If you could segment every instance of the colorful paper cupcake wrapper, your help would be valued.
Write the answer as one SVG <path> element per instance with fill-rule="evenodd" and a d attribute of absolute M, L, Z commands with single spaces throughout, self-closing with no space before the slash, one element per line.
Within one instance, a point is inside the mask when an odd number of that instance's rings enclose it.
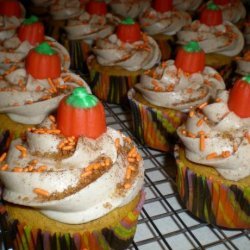
<path fill-rule="evenodd" d="M 230 184 L 230 185 L 223 183 L 223 180 L 215 180 L 211 175 L 209 178 L 194 171 L 187 166 L 185 164 L 180 158 L 179 153 L 180 147 L 175 147 L 175 155 L 178 167 L 177 174 L 177 187 L 181 199 L 184 204 L 191 213 L 200 219 L 210 224 L 232 229 L 250 229 L 250 187 L 243 189 L 239 186 L 235 184 Z"/>
<path fill-rule="evenodd" d="M 16 250 L 46 249 L 47 250 L 94 250 L 127 249 L 132 242 L 136 229 L 139 215 L 145 200 L 145 192 L 142 191 L 139 203 L 133 211 L 128 212 L 127 216 L 125 217 L 113 227 L 107 228 L 103 228 L 102 230 L 90 232 L 80 232 L 73 235 L 56 233 L 52 234 L 49 232 L 43 232 L 39 229 L 32 229 L 27 226 L 16 221 L 11 221 L 8 217 L 7 213 L 3 205 L 0 205 L 0 222 L 2 233 L 4 237 L 7 249 L 14 248 Z"/>
<path fill-rule="evenodd" d="M 135 91 L 134 89 L 131 89 L 128 94 L 128 98 L 131 109 L 132 118 L 133 126 L 133 130 L 135 135 L 141 143 L 150 147 L 156 149 L 164 151 L 173 151 L 174 146 L 177 140 L 176 130 L 186 119 L 186 114 L 177 110 L 169 109 L 164 110 L 147 106 L 141 103 L 134 99 Z"/>

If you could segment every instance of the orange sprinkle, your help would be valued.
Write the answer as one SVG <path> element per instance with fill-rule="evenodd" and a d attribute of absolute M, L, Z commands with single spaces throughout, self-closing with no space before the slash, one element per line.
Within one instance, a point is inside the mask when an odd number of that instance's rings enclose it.
<path fill-rule="evenodd" d="M 4 164 L 3 167 L 2 165 L 0 169 L 3 171 L 6 171 L 8 168 L 9 167 L 8 164 Z"/>
<path fill-rule="evenodd" d="M 63 80 L 65 82 L 66 82 L 72 78 L 70 77 L 72 76 L 68 75 L 64 77 Z"/>
<path fill-rule="evenodd" d="M 130 162 L 135 162 L 135 158 L 128 157 L 127 161 L 128 159 L 128 162 L 132 163 Z"/>
<path fill-rule="evenodd" d="M 136 170 L 134 166 L 130 165 L 128 167 L 131 171 L 135 171 Z"/>
<path fill-rule="evenodd" d="M 205 150 L 205 132 L 204 131 L 200 131 L 199 133 L 200 137 L 200 150 L 203 151 Z"/>
<path fill-rule="evenodd" d="M 34 188 L 36 189 L 32 189 L 34 190 L 32 191 L 38 195 L 45 196 L 45 197 L 49 197 L 49 192 L 43 189 L 38 188 Z"/>
<path fill-rule="evenodd" d="M 43 166 L 39 166 L 37 170 L 38 172 L 42 172 L 46 171 L 48 167 L 45 165 L 41 165 Z"/>
<path fill-rule="evenodd" d="M 81 178 L 83 178 L 87 177 L 92 174 L 92 171 L 85 171 L 85 172 L 81 174 Z"/>
<path fill-rule="evenodd" d="M 135 157 L 136 153 L 136 148 L 134 147 L 129 151 L 128 156 L 129 157 Z"/>
<path fill-rule="evenodd" d="M 248 141 L 249 144 L 250 142 L 250 135 L 247 131 L 244 136 L 245 136 L 245 137 Z"/>
<path fill-rule="evenodd" d="M 204 103 L 203 103 L 197 107 L 200 109 L 204 109 L 203 108 L 208 105 L 208 103 L 206 102 Z"/>
<path fill-rule="evenodd" d="M 187 137 L 196 138 L 196 135 L 188 131 L 187 132 Z"/>
<path fill-rule="evenodd" d="M 110 160 L 111 159 L 107 158 L 105 160 L 105 165 L 108 166 L 111 164 Z"/>
<path fill-rule="evenodd" d="M 0 158 L 0 162 L 2 162 L 6 159 L 7 153 L 5 151 L 1 156 Z"/>
<path fill-rule="evenodd" d="M 51 78 L 46 79 L 48 80 L 49 85 L 50 85 L 53 92 L 57 92 L 57 90 L 54 83 L 53 82 Z"/>
<path fill-rule="evenodd" d="M 208 154 L 206 157 L 207 160 L 213 159 L 217 157 L 219 155 L 215 152 Z"/>
<path fill-rule="evenodd" d="M 190 110 L 189 115 L 189 117 L 193 117 L 195 113 L 194 110 Z"/>
<path fill-rule="evenodd" d="M 200 118 L 196 124 L 199 128 L 203 123 L 204 121 L 202 117 L 201 120 Z"/>
<path fill-rule="evenodd" d="M 16 145 L 16 149 L 18 149 L 20 151 L 27 151 L 27 150 L 24 146 L 20 145 Z"/>
<path fill-rule="evenodd" d="M 222 102 L 222 99 L 221 98 L 217 98 L 216 97 L 215 102 Z"/>
<path fill-rule="evenodd" d="M 126 172 L 126 176 L 125 177 L 126 179 L 130 179 L 131 177 L 131 169 L 129 167 Z"/>
<path fill-rule="evenodd" d="M 49 120 L 53 122 L 54 124 L 55 120 L 55 117 L 52 115 L 50 115 L 49 118 Z"/>
<path fill-rule="evenodd" d="M 138 162 L 142 160 L 142 158 L 140 154 L 138 153 L 136 157 L 136 159 Z"/>
<path fill-rule="evenodd" d="M 238 146 L 239 145 L 235 144 L 233 146 L 233 150 L 235 153 L 238 149 Z"/>
<path fill-rule="evenodd" d="M 67 146 L 63 146 L 62 149 L 62 150 L 69 151 L 67 150 L 72 150 L 74 147 L 71 145 Z"/>
<path fill-rule="evenodd" d="M 12 171 L 15 172 L 23 172 L 23 168 L 19 167 L 14 167 Z"/>
<path fill-rule="evenodd" d="M 128 189 L 132 186 L 131 185 L 130 183 L 126 183 L 125 185 L 124 183 L 124 188 L 127 189 Z"/>
<path fill-rule="evenodd" d="M 223 151 L 221 155 L 223 158 L 227 158 L 231 155 L 230 151 Z"/>
<path fill-rule="evenodd" d="M 115 140 L 115 147 L 118 149 L 120 146 L 120 140 L 121 139 L 117 138 Z"/>

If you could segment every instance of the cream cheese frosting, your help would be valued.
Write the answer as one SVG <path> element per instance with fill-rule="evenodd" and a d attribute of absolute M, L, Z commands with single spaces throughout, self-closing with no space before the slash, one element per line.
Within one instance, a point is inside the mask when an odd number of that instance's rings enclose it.
<path fill-rule="evenodd" d="M 183 11 L 193 11 L 197 10 L 200 5 L 201 5 L 202 1 L 203 0 L 173 0 L 173 5 L 175 9 Z"/>
<path fill-rule="evenodd" d="M 150 1 L 148 0 L 111 0 L 109 4 L 111 8 L 114 13 L 123 17 L 127 17 L 134 18 L 138 17 L 140 13 L 141 13 L 147 8 L 150 6 Z"/>
<path fill-rule="evenodd" d="M 92 15 L 85 11 L 81 13 L 81 15 L 74 19 L 69 20 L 65 29 L 67 33 L 67 36 L 69 40 L 76 40 L 81 39 L 85 40 L 88 44 L 92 44 L 97 38 L 103 38 L 113 33 L 116 24 L 118 24 L 119 20 L 119 19 L 114 16 L 110 13 L 108 13 L 105 15 Z"/>
<path fill-rule="evenodd" d="M 175 35 L 183 26 L 191 23 L 191 17 L 187 12 L 181 11 L 168 11 L 163 13 L 159 12 L 152 8 L 149 8 L 143 12 L 144 13 L 140 15 L 139 19 L 141 26 L 141 27 L 147 34 L 152 35 L 160 34 L 171 35 Z"/>
<path fill-rule="evenodd" d="M 65 0 L 61 0 L 54 2 L 50 7 L 50 13 L 52 16 L 54 20 L 65 20 L 76 17 L 76 16 L 80 15 L 80 14 L 82 10 L 80 7 L 80 1 L 78 0 L 73 0 L 69 1 Z"/>
<path fill-rule="evenodd" d="M 135 87 L 143 96 L 148 101 L 156 106 L 175 109 L 177 110 L 186 111 L 193 107 L 203 103 L 216 96 L 218 90 L 225 89 L 224 81 L 217 71 L 210 67 L 205 67 L 203 71 L 191 74 L 187 74 L 176 67 L 173 60 L 168 60 L 146 74 L 143 74 L 140 79 L 140 83 L 136 84 Z"/>
<path fill-rule="evenodd" d="M 240 20 L 244 19 L 246 16 L 246 11 L 245 7 L 241 1 L 239 0 L 233 0 L 235 1 L 231 1 L 227 4 L 222 5 L 218 5 L 218 7 L 222 10 L 223 20 L 225 21 L 229 21 L 233 23 L 237 23 Z M 206 4 L 212 3 L 212 1 L 210 1 Z"/>
<path fill-rule="evenodd" d="M 161 53 L 157 44 L 154 39 L 149 36 L 145 34 L 142 35 L 142 39 L 133 43 L 124 43 L 118 38 L 116 34 L 113 34 L 104 39 L 99 39 L 96 41 L 96 45 L 93 49 L 93 53 L 94 53 L 99 64 L 106 66 L 119 66 L 129 71 L 136 71 L 142 69 L 149 69 L 161 61 Z"/>
<path fill-rule="evenodd" d="M 192 40 L 198 42 L 200 46 L 204 51 L 206 53 L 215 53 L 224 55 L 229 56 L 234 56 L 239 54 L 243 48 L 244 44 L 244 38 L 241 32 L 236 26 L 231 23 L 227 21 L 220 25 L 214 26 L 207 26 L 206 24 L 202 24 L 199 20 L 195 20 L 189 25 L 183 27 L 177 34 L 177 43 L 182 44 L 186 44 Z"/>
<path fill-rule="evenodd" d="M 249 50 L 241 57 L 237 57 L 236 59 L 237 67 L 236 72 L 240 74 L 245 76 L 250 74 L 250 50 Z"/>
<path fill-rule="evenodd" d="M 142 189 L 144 176 L 143 161 L 132 142 L 126 137 L 114 129 L 110 128 L 95 140 L 83 137 L 76 138 L 70 137 L 65 137 L 55 129 L 50 130 L 55 125 L 48 117 L 37 129 L 33 128 L 28 131 L 26 142 L 19 139 L 12 141 L 7 157 L 6 163 L 8 167 L 7 171 L 0 171 L 0 177 L 1 181 L 4 186 L 3 199 L 16 204 L 32 207 L 38 210 L 45 215 L 53 219 L 64 223 L 75 224 L 85 223 L 98 218 L 108 213 L 114 209 L 122 206 L 130 202 L 138 193 Z M 73 142 L 74 146 L 69 153 L 65 154 L 64 147 L 59 146 L 66 140 Z M 134 163 L 128 162 L 128 156 L 131 156 L 132 149 L 136 156 Z M 49 195 L 43 196 L 39 195 L 38 189 L 43 190 Z M 132 172 L 129 178 L 127 172 L 130 168 Z M 97 163 L 99 165 L 98 169 L 94 170 Z M 42 134 L 38 131 L 44 131 Z M 129 185 L 124 184 L 129 182 Z"/>
<path fill-rule="evenodd" d="M 91 92 L 85 81 L 77 75 L 67 71 L 62 73 L 60 77 L 52 80 L 50 79 L 44 79 L 40 80 L 36 79 L 29 74 L 27 72 L 24 68 L 14 68 L 9 70 L 0 78 L 0 113 L 5 113 L 14 121 L 26 124 L 39 124 L 46 116 L 57 108 L 58 104 L 63 97 L 71 92 L 74 87 L 81 86 L 86 86 L 89 93 Z M 54 86 L 51 86 L 51 81 L 53 82 Z"/>
<path fill-rule="evenodd" d="M 34 46 L 33 46 L 27 41 L 25 41 L 21 42 L 19 38 L 16 35 L 11 38 L 5 41 L 4 41 L 2 45 L 0 45 L 0 68 L 2 68 L 6 69 L 14 64 L 18 64 L 22 65 L 24 64 L 24 60 L 28 53 Z M 63 69 L 69 69 L 70 65 L 70 57 L 68 52 L 64 46 L 63 46 L 54 39 L 50 37 L 45 37 L 45 42 L 48 42 L 53 49 L 54 50 L 58 53 L 61 59 Z"/>
<path fill-rule="evenodd" d="M 228 97 L 228 91 L 223 91 L 218 94 L 218 102 L 209 104 L 202 109 L 197 110 L 190 116 L 185 124 L 178 128 L 177 132 L 185 147 L 186 158 L 194 162 L 214 167 L 225 179 L 236 181 L 248 176 L 250 173 L 250 164 L 249 166 L 250 156 L 249 152 L 250 148 L 249 140 L 247 136 L 250 131 L 250 118 L 241 118 L 233 112 L 229 110 L 227 103 Z M 201 147 L 201 142 L 204 138 L 204 145 Z"/>

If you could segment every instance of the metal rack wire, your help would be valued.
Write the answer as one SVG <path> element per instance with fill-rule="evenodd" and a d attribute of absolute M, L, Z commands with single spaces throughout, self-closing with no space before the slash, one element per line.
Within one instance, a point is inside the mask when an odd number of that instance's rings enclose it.
<path fill-rule="evenodd" d="M 137 139 L 133 136 L 131 126 L 131 118 L 129 110 L 126 111 L 117 105 L 105 104 L 107 120 L 108 125 L 123 132 L 128 135 L 136 142 L 145 162 L 145 182 L 146 200 L 139 221 L 136 235 L 133 243 L 129 249 L 132 250 L 149 250 L 172 249 L 176 250 L 201 249 L 211 249 L 215 250 L 228 249 L 250 250 L 250 230 L 227 230 L 209 225 L 195 218 L 184 208 L 179 200 L 175 182 L 175 162 L 172 156 L 163 152 L 152 150 L 138 143 Z"/>

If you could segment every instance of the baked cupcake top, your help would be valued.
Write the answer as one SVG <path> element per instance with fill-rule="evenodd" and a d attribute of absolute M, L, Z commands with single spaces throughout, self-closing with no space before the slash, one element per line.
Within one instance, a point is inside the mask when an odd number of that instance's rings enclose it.
<path fill-rule="evenodd" d="M 137 17 L 149 6 L 150 6 L 150 0 L 110 0 L 109 4 L 112 10 L 116 15 L 124 17 L 136 18 Z"/>
<path fill-rule="evenodd" d="M 187 111 L 191 108 L 199 105 L 215 97 L 218 90 L 225 89 L 225 85 L 223 79 L 216 70 L 205 65 L 205 55 L 199 46 L 197 42 L 190 42 L 178 51 L 177 55 L 175 60 L 169 60 L 142 75 L 140 79 L 140 83 L 136 84 L 135 87 L 143 96 L 150 103 L 160 107 L 170 108 L 183 111 Z"/>
<path fill-rule="evenodd" d="M 199 20 L 195 20 L 189 25 L 183 27 L 182 30 L 177 33 L 177 43 L 181 44 L 185 44 L 191 40 L 197 41 L 202 49 L 207 53 L 215 53 L 224 55 L 229 56 L 233 56 L 238 55 L 243 48 L 244 44 L 244 40 L 243 35 L 239 29 L 232 23 L 227 21 L 223 21 L 222 16 L 222 12 L 216 4 L 210 3 L 205 7 L 201 13 Z"/>
<path fill-rule="evenodd" d="M 178 128 L 177 132 L 185 147 L 186 158 L 194 162 L 214 167 L 225 179 L 237 181 L 250 175 L 250 167 L 249 163 L 250 159 L 250 154 L 248 153 L 250 149 L 250 118 L 249 107 L 250 85 L 250 75 L 247 76 L 242 78 L 237 81 L 230 92 L 224 91 L 218 94 L 218 97 L 215 102 L 190 111 L 189 116 L 185 124 Z"/>
<path fill-rule="evenodd" d="M 211 1 L 211 0 L 207 3 L 214 3 L 222 10 L 223 20 L 225 21 L 229 21 L 233 23 L 236 23 L 246 17 L 246 11 L 245 7 L 241 1 L 242 0 L 233 0 L 235 1 L 227 0 L 215 0 Z"/>
<path fill-rule="evenodd" d="M 94 0 L 87 3 L 84 11 L 77 17 L 73 19 L 69 19 L 65 29 L 67 33 L 68 39 L 73 40 L 82 39 L 87 43 L 91 44 L 98 38 L 102 38 L 106 37 L 112 33 L 120 20 L 112 14 L 107 12 L 107 3 Z"/>
<path fill-rule="evenodd" d="M 16 30 L 20 25 L 24 18 L 26 13 L 24 8 L 20 2 L 12 0 L 13 1 L 2 0 L 0 6 L 0 42 L 10 38 L 11 37 L 15 34 Z"/>
<path fill-rule="evenodd" d="M 45 36 L 44 31 L 44 27 L 42 23 L 38 19 L 36 16 L 31 16 L 23 21 L 18 29 L 17 33 L 7 40 L 3 42 L 0 46 L 0 68 L 5 70 L 14 64 L 18 64 L 23 65 L 25 58 L 30 50 L 40 43 L 44 41 L 48 43 L 59 55 L 61 59 L 62 65 L 63 68 L 68 69 L 70 65 L 70 57 L 68 51 L 60 44 L 54 39 L 50 37 Z"/>
<path fill-rule="evenodd" d="M 154 0 L 151 7 L 147 8 L 139 17 L 141 27 L 147 34 L 152 35 L 160 34 L 169 35 L 175 35 L 183 26 L 191 23 L 191 16 L 187 12 L 175 10 L 173 8 L 172 0 Z"/>
<path fill-rule="evenodd" d="M 0 80 L 0 112 L 5 113 L 13 120 L 21 123 L 30 124 L 38 124 L 51 112 L 56 109 L 59 102 L 63 97 L 71 92 L 74 87 L 81 86 L 87 86 L 87 84 L 78 76 L 70 72 L 61 69 L 61 62 L 58 53 L 45 42 L 30 51 L 25 60 L 25 67 L 13 66 L 2 74 Z"/>
<path fill-rule="evenodd" d="M 80 15 L 80 14 L 82 10 L 80 7 L 80 1 L 78 0 L 73 0 L 69 1 L 65 0 L 56 0 L 58 1 L 54 1 L 50 6 L 50 11 L 49 11 L 51 15 L 54 20 L 66 20 L 77 16 Z"/>
<path fill-rule="evenodd" d="M 236 72 L 240 74 L 245 76 L 250 74 L 250 50 L 249 50 L 247 51 L 246 51 L 242 57 L 237 57 L 236 59 L 237 67 Z"/>
<path fill-rule="evenodd" d="M 52 219 L 71 224 L 78 224 L 97 219 L 113 210 L 130 202 L 138 193 L 142 189 L 144 172 L 142 159 L 131 139 L 117 131 L 106 126 L 104 108 L 97 98 L 88 94 L 84 88 L 76 88 L 70 96 L 63 99 L 59 105 L 57 119 L 51 116 L 46 119 L 36 128 L 29 129 L 24 140 L 19 139 L 12 141 L 7 157 L 2 154 L 1 160 L 6 157 L 6 161 L 1 163 L 0 178 L 4 186 L 3 199 L 12 203 L 33 207 Z"/>
<path fill-rule="evenodd" d="M 148 69 L 152 68 L 155 64 L 159 63 L 161 58 L 161 53 L 157 44 L 154 39 L 141 32 L 139 25 L 129 18 L 127 18 L 119 24 L 116 30 L 116 33 L 111 35 L 104 39 L 99 39 L 96 41 L 96 45 L 93 49 L 93 53 L 94 53 L 99 64 L 105 66 L 118 66 L 129 71 L 136 71 L 142 69 Z"/>

